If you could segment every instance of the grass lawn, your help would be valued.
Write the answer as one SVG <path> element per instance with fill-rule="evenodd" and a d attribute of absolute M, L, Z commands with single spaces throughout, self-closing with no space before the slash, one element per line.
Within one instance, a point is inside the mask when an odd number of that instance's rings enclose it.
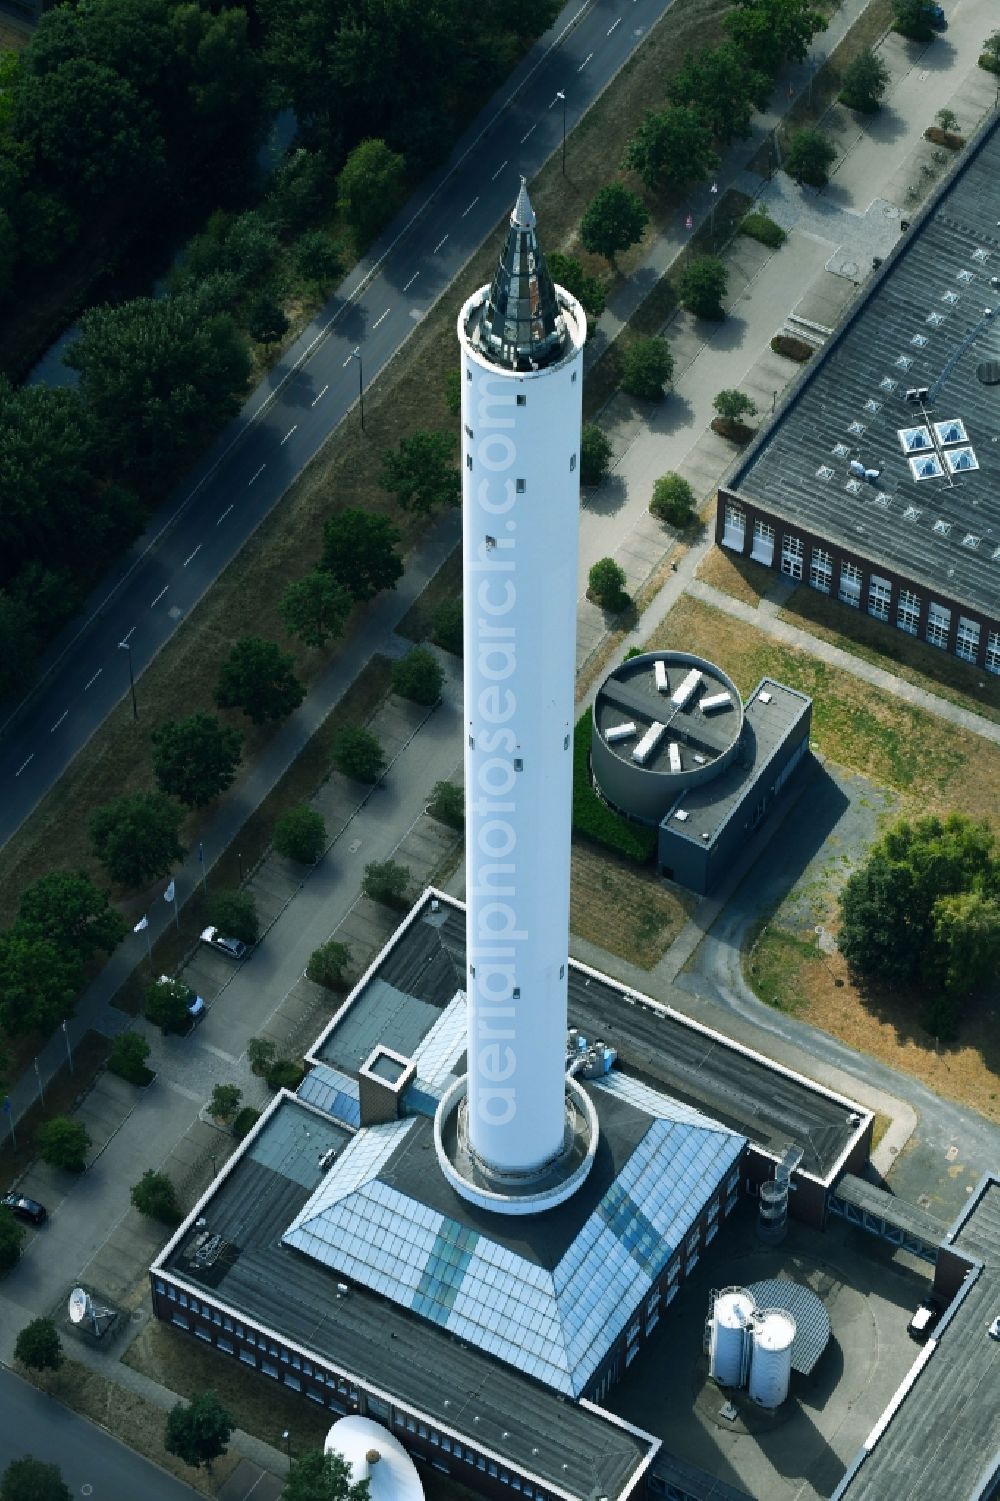
<path fill-rule="evenodd" d="M 680 888 L 665 883 L 650 869 L 641 869 L 606 850 L 597 850 L 582 841 L 573 840 L 570 926 L 573 933 L 644 969 L 652 969 L 676 937 L 698 899 Z"/>
<path fill-rule="evenodd" d="M 707 585 L 714 587 L 747 604 L 756 607 L 778 577 L 773 570 L 759 563 L 713 546 L 696 569 L 696 577 Z"/>
<path fill-rule="evenodd" d="M 782 646 L 758 630 L 696 600 L 683 597 L 655 633 L 645 649 L 681 647 L 717 663 L 730 674 L 746 696 L 765 673 L 813 697 L 812 744 L 821 755 L 897 792 L 910 811 L 945 812 L 956 809 L 975 817 L 988 817 L 1000 826 L 1000 749 L 957 727 L 945 726 L 931 714 L 908 704 L 798 650 Z"/>
<path fill-rule="evenodd" d="M 37 1156 L 35 1137 L 38 1127 L 47 1120 L 71 1113 L 79 1097 L 106 1060 L 110 1051 L 109 1039 L 93 1031 L 88 1031 L 73 1052 L 74 1072 L 65 1063 L 45 1086 L 44 1105 L 36 1100 L 16 1124 L 16 1145 L 12 1142 L 6 1115 L 0 1118 L 0 1190 L 6 1191 Z M 16 1039 L 6 1047 L 12 1061 L 5 1075 L 13 1080 L 30 1062 L 39 1045 L 38 1038 Z"/>

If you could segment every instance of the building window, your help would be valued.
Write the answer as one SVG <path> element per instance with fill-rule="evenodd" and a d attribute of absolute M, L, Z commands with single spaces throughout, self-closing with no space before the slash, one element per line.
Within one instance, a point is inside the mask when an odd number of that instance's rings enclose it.
<path fill-rule="evenodd" d="M 640 1346 L 636 1344 L 628 1347 L 625 1358 L 625 1364 L 626 1368 L 631 1365 L 632 1361 L 635 1359 L 639 1352 Z"/>
<path fill-rule="evenodd" d="M 251 1351 L 241 1348 L 239 1352 L 239 1357 L 242 1362 L 252 1367 L 256 1368 L 256 1355 Z"/>
<path fill-rule="evenodd" d="M 516 397 L 516 405 L 521 407 L 526 406 L 526 395 L 522 394 L 518 394 Z"/>
<path fill-rule="evenodd" d="M 784 535 L 782 542 L 781 571 L 792 579 L 801 580 L 803 571 L 804 546 L 800 538 Z"/>
<path fill-rule="evenodd" d="M 722 540 L 722 545 L 728 548 L 742 552 L 745 540 L 746 517 L 742 507 L 727 502 L 724 513 L 724 528 Z"/>
<path fill-rule="evenodd" d="M 196 1325 L 194 1331 L 196 1337 L 208 1343 L 212 1343 L 212 1336 L 210 1330 L 206 1329 L 200 1325 Z"/>
<path fill-rule="evenodd" d="M 844 561 L 841 565 L 839 596 L 840 601 L 855 608 L 860 607 L 862 580 L 861 570 L 857 565 Z"/>
<path fill-rule="evenodd" d="M 234 1346 L 232 1342 L 221 1335 L 217 1340 L 217 1348 L 225 1353 L 234 1354 Z"/>
<path fill-rule="evenodd" d="M 301 1391 L 301 1379 L 290 1371 L 286 1371 L 283 1378 L 286 1385 L 296 1391 Z"/>
<path fill-rule="evenodd" d="M 761 520 L 755 520 L 754 525 L 751 557 L 768 566 L 773 564 L 775 537 L 775 529 L 773 525 Z"/>
<path fill-rule="evenodd" d="M 473 430 L 470 426 L 466 424 L 464 428 L 465 433 L 469 440 L 473 440 L 474 436 Z"/>
<path fill-rule="evenodd" d="M 577 372 L 575 369 L 571 374 L 571 383 L 577 383 Z"/>
<path fill-rule="evenodd" d="M 640 1319 L 636 1318 L 630 1326 L 627 1332 L 627 1340 L 630 1344 L 638 1340 L 640 1332 Z"/>
<path fill-rule="evenodd" d="M 466 465 L 467 469 L 471 471 L 473 468 L 473 458 L 470 452 L 466 458 Z"/>
<path fill-rule="evenodd" d="M 809 578 L 810 585 L 821 592 L 829 593 L 831 588 L 832 572 L 832 560 L 830 552 L 824 549 L 814 548 L 812 551 Z"/>
<path fill-rule="evenodd" d="M 868 613 L 874 618 L 884 621 L 888 621 L 889 617 L 891 597 L 891 584 L 889 580 L 876 575 L 871 575 L 869 579 L 868 594 Z"/>
<path fill-rule="evenodd" d="M 645 1334 L 647 1338 L 651 1335 L 659 1321 L 660 1317 L 659 1309 L 648 1318 L 645 1327 Z"/>
<path fill-rule="evenodd" d="M 931 601 L 929 606 L 926 633 L 926 640 L 932 645 L 941 649 L 947 649 L 950 626 L 951 611 Z"/>
<path fill-rule="evenodd" d="M 919 596 L 915 592 L 901 589 L 897 607 L 897 627 L 909 634 L 916 635 L 918 631 L 921 601 Z"/>
<path fill-rule="evenodd" d="M 466 368 L 466 377 L 467 381 L 471 382 L 472 378 L 472 373 L 471 368 Z"/>
<path fill-rule="evenodd" d="M 526 487 L 526 480 L 523 478 L 517 478 L 515 483 L 516 493 L 525 493 Z"/>
<path fill-rule="evenodd" d="M 177 1289 L 172 1285 L 167 1285 L 166 1294 L 169 1301 L 176 1302 L 178 1295 Z"/>
<path fill-rule="evenodd" d="M 687 1263 L 687 1272 L 690 1273 L 697 1264 L 699 1257 L 696 1253 L 695 1255 L 689 1257 Z"/>
<path fill-rule="evenodd" d="M 712 1242 L 718 1232 L 718 1223 L 714 1221 L 707 1231 L 706 1236 L 706 1246 Z"/>
<path fill-rule="evenodd" d="M 965 661 L 975 662 L 978 658 L 980 637 L 980 623 L 960 615 L 957 630 L 956 654 Z"/>
<path fill-rule="evenodd" d="M 171 1318 L 171 1323 L 186 1330 L 190 1330 L 190 1323 L 186 1316 L 180 1314 L 175 1312 Z"/>
<path fill-rule="evenodd" d="M 570 472 L 575 471 L 576 467 L 577 457 L 575 453 L 570 456 Z"/>
<path fill-rule="evenodd" d="M 276 1380 L 278 1379 L 278 1371 L 275 1365 L 266 1360 L 262 1359 L 260 1367 L 263 1373 Z"/>
<path fill-rule="evenodd" d="M 676 1283 L 672 1283 L 667 1292 L 665 1300 L 665 1306 L 669 1306 L 670 1304 L 677 1295 L 679 1290 L 679 1285 Z"/>
<path fill-rule="evenodd" d="M 688 1257 L 697 1254 L 700 1241 L 700 1235 L 697 1228 L 689 1236 L 687 1242 L 687 1251 Z"/>
<path fill-rule="evenodd" d="M 657 1309 L 660 1301 L 660 1294 L 658 1289 L 654 1288 L 647 1302 L 646 1309 L 647 1318 L 652 1316 Z"/>
<path fill-rule="evenodd" d="M 162 1295 L 166 1293 L 166 1284 L 158 1279 L 154 1279 L 154 1288 L 157 1294 Z"/>
<path fill-rule="evenodd" d="M 739 1183 L 739 1169 L 737 1168 L 728 1177 L 725 1185 L 727 1193 L 732 1193 L 737 1191 Z"/>
<path fill-rule="evenodd" d="M 369 1395 L 367 1405 L 367 1413 L 369 1417 L 387 1426 L 390 1418 L 390 1407 L 388 1403 Z"/>

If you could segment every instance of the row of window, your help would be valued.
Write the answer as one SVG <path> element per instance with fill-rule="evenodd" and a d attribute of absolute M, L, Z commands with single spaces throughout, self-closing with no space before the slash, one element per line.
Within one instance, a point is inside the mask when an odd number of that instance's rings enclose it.
<path fill-rule="evenodd" d="M 546 1494 L 526 1480 L 454 1439 L 417 1420 L 409 1414 L 397 1412 L 393 1420 L 396 1430 L 427 1441 L 431 1446 L 488 1475 L 533 1501 L 547 1501 Z M 374 1403 L 369 1399 L 369 1415 L 378 1418 L 377 1408 L 385 1406 L 385 1416 L 384 1421 L 388 1422 L 388 1407 L 384 1404 Z"/>
<path fill-rule="evenodd" d="M 858 565 L 842 559 L 836 586 L 838 600 L 854 608 L 862 608 L 863 572 Z M 883 622 L 890 622 L 892 587 L 890 579 L 871 574 L 868 579 L 866 606 L 868 615 Z M 809 557 L 808 583 L 820 592 L 831 594 L 834 587 L 833 559 L 830 550 L 814 546 Z M 928 605 L 925 638 L 929 644 L 947 651 L 951 629 L 951 610 L 931 600 Z M 901 589 L 897 600 L 895 622 L 897 628 L 913 636 L 919 635 L 922 599 L 914 590 Z M 977 662 L 981 641 L 981 624 L 977 621 L 959 614 L 956 630 L 955 654 L 969 662 Z M 785 535 L 782 539 L 780 571 L 795 581 L 802 580 L 805 566 L 805 548 L 801 538 Z M 770 566 L 774 563 L 775 526 L 763 520 L 755 520 L 750 557 Z M 726 504 L 724 516 L 723 545 L 742 552 L 744 546 L 746 514 L 737 506 Z M 988 671 L 1000 674 L 1000 632 L 988 632 L 985 654 L 985 666 Z"/>
<path fill-rule="evenodd" d="M 526 492 L 526 480 L 523 478 L 516 478 L 515 485 L 515 493 L 522 494 Z M 577 463 L 577 455 L 574 453 L 570 455 L 569 464 L 570 472 L 575 471 Z M 470 452 L 466 457 L 466 468 L 471 471 L 473 468 L 473 456 Z M 467 433 L 471 430 L 466 429 Z"/>

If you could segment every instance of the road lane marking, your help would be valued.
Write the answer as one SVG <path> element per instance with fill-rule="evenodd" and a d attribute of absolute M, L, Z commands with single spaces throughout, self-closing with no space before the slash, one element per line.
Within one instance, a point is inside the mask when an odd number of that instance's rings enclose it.
<path fill-rule="evenodd" d="M 21 766 L 15 774 L 15 778 L 19 777 L 34 758 L 34 753 L 31 753 L 27 759 L 23 762 Z"/>
<path fill-rule="evenodd" d="M 313 400 L 310 406 L 314 407 L 322 397 L 326 394 L 329 389 L 329 385 L 325 385 Z"/>
<path fill-rule="evenodd" d="M 298 424 L 294 424 L 285 435 L 281 441 L 280 447 L 284 445 L 294 433 L 297 429 Z"/>
<path fill-rule="evenodd" d="M 65 720 L 68 716 L 68 710 L 66 710 L 50 729 L 50 733 L 53 733 Z"/>
<path fill-rule="evenodd" d="M 500 174 L 509 164 L 509 159 L 505 159 L 504 161 L 492 176 L 491 180 L 495 181 Z"/>
<path fill-rule="evenodd" d="M 414 273 L 409 280 L 402 289 L 405 293 L 418 277 L 420 273 L 419 274 L 419 271 Z"/>
<path fill-rule="evenodd" d="M 373 330 L 378 327 L 388 316 L 391 309 L 387 308 L 379 318 L 373 325 Z"/>
<path fill-rule="evenodd" d="M 577 72 L 582 72 L 594 55 L 592 51 L 578 67 Z"/>
<path fill-rule="evenodd" d="M 471 202 L 461 216 L 463 218 L 467 216 L 479 201 L 479 195 L 477 195 Z"/>
<path fill-rule="evenodd" d="M 217 519 L 216 526 L 220 525 L 222 522 L 234 508 L 234 504 L 232 502 L 226 509 Z"/>
<path fill-rule="evenodd" d="M 199 544 L 184 562 L 183 567 L 187 567 L 201 549 L 202 544 Z"/>
<path fill-rule="evenodd" d="M 102 673 L 103 668 L 99 668 L 91 678 L 85 685 L 84 691 L 88 690 Z"/>
<path fill-rule="evenodd" d="M 120 645 L 124 646 L 128 642 L 136 627 L 133 625 L 122 639 Z"/>
<path fill-rule="evenodd" d="M 534 123 L 526 133 L 521 139 L 520 144 L 524 144 L 537 127 Z"/>
<path fill-rule="evenodd" d="M 612 25 L 608 30 L 606 34 L 607 36 L 611 35 L 621 22 L 621 17 L 618 17 Z"/>
<path fill-rule="evenodd" d="M 438 243 L 434 248 L 432 254 L 436 254 L 442 247 L 449 237 L 447 233 Z"/>
<path fill-rule="evenodd" d="M 150 608 L 155 607 L 157 603 L 161 600 L 167 591 L 169 586 L 164 586 L 164 587 L 152 602 Z"/>
<path fill-rule="evenodd" d="M 248 482 L 248 487 L 254 483 L 255 481 L 263 471 L 267 464 L 262 464 Z"/>

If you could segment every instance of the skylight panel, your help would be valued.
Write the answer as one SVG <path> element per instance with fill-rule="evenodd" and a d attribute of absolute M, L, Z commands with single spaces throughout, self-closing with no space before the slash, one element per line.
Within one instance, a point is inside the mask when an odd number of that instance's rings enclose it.
<path fill-rule="evenodd" d="M 968 442 L 968 435 L 965 428 L 964 423 L 961 419 L 949 419 L 934 424 L 934 429 L 939 442 L 943 445 Z"/>
<path fill-rule="evenodd" d="M 955 305 L 959 300 L 959 294 L 952 290 L 947 290 L 942 295 L 942 301 L 951 306 Z"/>
<path fill-rule="evenodd" d="M 911 344 L 919 348 L 925 347 L 928 341 L 925 335 L 918 333 L 912 336 L 911 340 Z"/>
<path fill-rule="evenodd" d="M 860 493 L 862 488 L 862 482 L 856 478 L 852 478 L 846 482 L 845 489 L 850 493 L 856 495 Z"/>
<path fill-rule="evenodd" d="M 943 519 L 939 519 L 934 522 L 932 529 L 936 535 L 949 536 L 951 529 L 951 524 Z"/>
<path fill-rule="evenodd" d="M 989 260 L 991 252 L 984 247 L 978 247 L 972 254 L 972 259 L 981 264 L 985 264 Z"/>
<path fill-rule="evenodd" d="M 962 538 L 962 546 L 974 550 L 978 549 L 982 538 L 976 534 L 968 533 Z"/>
<path fill-rule="evenodd" d="M 828 481 L 833 475 L 833 469 L 827 465 L 821 465 L 816 472 L 816 477 L 824 481 Z"/>
<path fill-rule="evenodd" d="M 870 397 L 865 404 L 865 411 L 874 415 L 880 411 L 882 403 Z"/>
<path fill-rule="evenodd" d="M 848 428 L 849 433 L 855 436 L 862 436 L 866 429 L 866 425 L 857 420 L 851 422 Z"/>
<path fill-rule="evenodd" d="M 973 273 L 967 269 L 963 269 L 957 273 L 956 280 L 965 285 L 970 284 L 973 280 Z"/>
<path fill-rule="evenodd" d="M 894 391 L 898 383 L 896 380 L 888 376 L 884 376 L 880 382 L 880 389 L 890 393 Z"/>
<path fill-rule="evenodd" d="M 874 504 L 884 509 L 888 510 L 890 505 L 891 499 L 890 495 L 885 492 L 879 491 L 874 498 Z"/>
<path fill-rule="evenodd" d="M 834 456 L 841 459 L 846 458 L 849 454 L 850 451 L 847 445 L 841 443 L 837 443 L 832 450 Z"/>
<path fill-rule="evenodd" d="M 973 449 L 969 447 L 946 450 L 945 457 L 950 473 L 955 473 L 971 471 L 978 469 L 979 465 Z"/>
<path fill-rule="evenodd" d="M 904 371 L 909 371 L 913 362 L 912 358 L 902 355 L 897 358 L 895 363 L 896 367 Z"/>
<path fill-rule="evenodd" d="M 913 478 L 919 481 L 943 476 L 944 471 L 939 459 L 935 453 L 922 455 L 918 458 L 910 458 L 909 463 Z"/>
<path fill-rule="evenodd" d="M 919 508 L 908 504 L 903 513 L 903 519 L 910 521 L 915 521 L 921 516 L 922 512 Z"/>
<path fill-rule="evenodd" d="M 897 430 L 901 447 L 904 453 L 911 454 L 931 449 L 933 445 L 929 431 L 924 425 Z"/>
<path fill-rule="evenodd" d="M 939 327 L 944 321 L 944 315 L 937 311 L 932 311 L 927 317 L 926 322 L 933 327 Z"/>

